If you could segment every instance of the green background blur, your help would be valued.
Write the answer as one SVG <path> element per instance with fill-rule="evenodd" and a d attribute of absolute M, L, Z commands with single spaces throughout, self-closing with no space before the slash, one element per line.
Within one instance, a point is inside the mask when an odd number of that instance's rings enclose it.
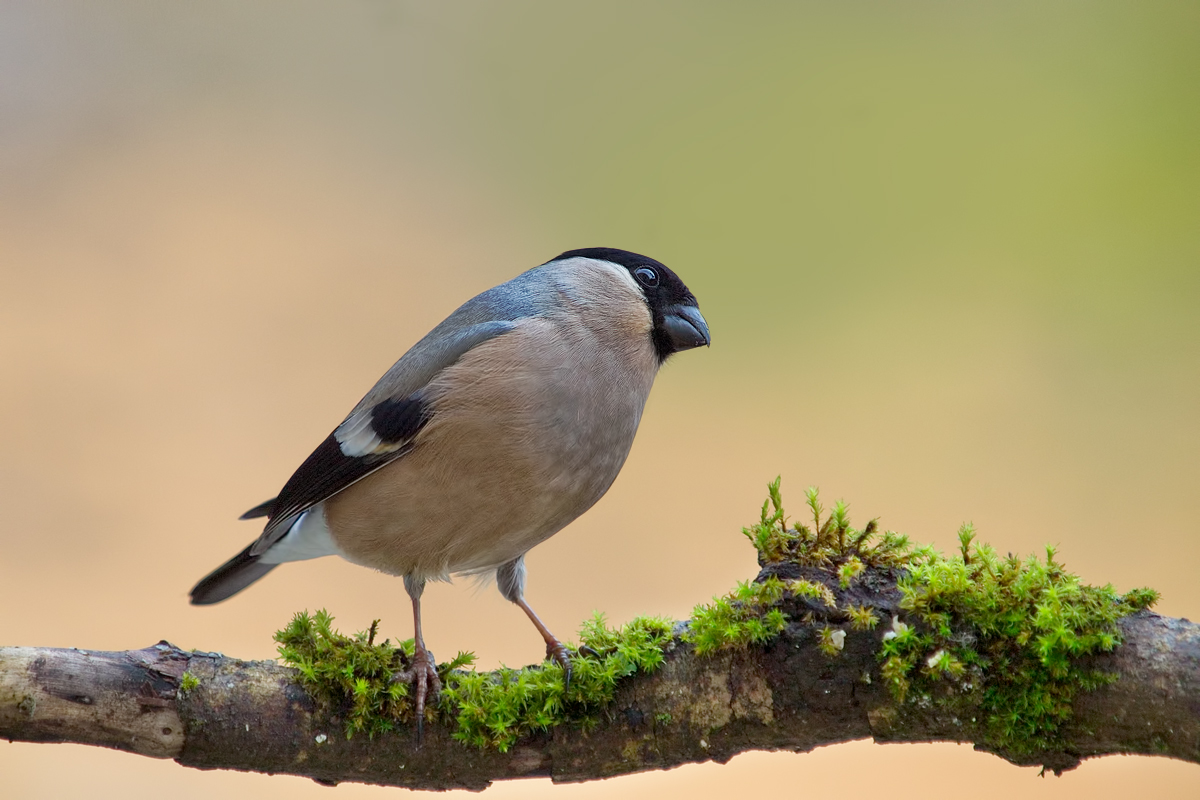
<path fill-rule="evenodd" d="M 1160 588 L 1163 614 L 1200 615 L 1200 166 L 1200 3 L 1171 3 L 254 3 L 7 3 L 0 5 L 0 601 L 0 643 L 124 649 L 158 641 L 258 658 L 274 655 L 270 634 L 299 609 L 326 607 L 350 630 L 383 616 L 387 636 L 411 635 L 400 582 L 330 559 L 289 566 L 225 605 L 194 609 L 185 602 L 191 584 L 258 534 L 235 516 L 269 496 L 407 346 L 469 296 L 569 248 L 608 245 L 644 252 L 670 264 L 696 293 L 713 332 L 713 348 L 677 357 L 660 376 L 629 463 L 604 502 L 530 556 L 530 603 L 564 636 L 595 608 L 620 621 L 641 612 L 686 617 L 691 607 L 756 572 L 741 534 L 775 474 L 797 508 L 807 484 L 849 501 L 853 515 L 949 548 L 965 519 L 1002 552 L 1030 553 L 1055 542 L 1066 564 L 1092 582 Z M 1048 781 L 960 745 L 878 747 L 861 741 L 806 754 L 751 754 L 732 761 L 567 788 L 536 780 L 496 786 L 489 797 L 724 796 L 746 792 L 922 798 L 966 791 L 977 797 L 1195 797 L 1199 768 L 1156 758 L 1108 758 Z M 0 744 L 0 796 L 16 798 L 105 797 L 331 797 L 330 791 L 301 779 L 184 770 L 170 763 L 75 746 Z M 475 649 L 483 666 L 532 662 L 542 643 L 510 603 L 461 583 L 429 589 L 424 627 L 436 654 Z M 336 795 L 382 797 L 386 789 L 343 785 Z"/>

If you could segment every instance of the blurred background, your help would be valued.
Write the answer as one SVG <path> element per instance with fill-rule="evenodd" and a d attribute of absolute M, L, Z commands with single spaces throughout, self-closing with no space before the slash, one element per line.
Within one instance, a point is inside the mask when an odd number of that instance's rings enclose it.
<path fill-rule="evenodd" d="M 1031 553 L 1055 542 L 1065 563 L 1093 583 L 1159 588 L 1162 614 L 1200 615 L 1200 105 L 1200 6 L 1189 2 L 952 4 L 342 2 L 78 3 L 8 0 L 0 8 L 0 598 L 2 643 L 124 650 L 169 641 L 248 658 L 273 657 L 272 633 L 300 609 L 328 608 L 349 631 L 382 617 L 387 636 L 412 635 L 401 582 L 330 558 L 287 566 L 225 605 L 190 608 L 187 589 L 259 533 L 236 516 L 270 495 L 406 347 L 468 297 L 570 248 L 607 245 L 648 253 L 672 266 L 696 293 L 714 334 L 713 348 L 680 356 L 661 373 L 628 464 L 595 510 L 530 554 L 529 600 L 565 636 L 596 608 L 618 623 L 640 613 L 676 616 L 756 572 L 753 552 L 741 536 L 777 473 L 795 511 L 808 484 L 850 502 L 853 515 L 947 548 L 966 519 L 1002 552 Z M 883 746 L 861 741 L 805 754 L 764 754 L 586 785 L 555 787 L 543 780 L 496 785 L 488 797 L 725 797 L 742 790 L 862 797 L 885 781 L 890 798 L 929 798 L 967 784 L 975 797 L 1195 797 L 1199 768 L 1156 758 L 1108 758 L 1047 780 L 963 745 Z M 333 790 L 296 778 L 185 770 L 171 763 L 78 746 L 0 744 L 0 795 L 7 797 L 382 797 L 387 789 L 345 785 Z M 461 582 L 427 591 L 426 639 L 439 656 L 473 648 L 484 667 L 535 662 L 543 646 L 521 613 L 496 594 Z"/>

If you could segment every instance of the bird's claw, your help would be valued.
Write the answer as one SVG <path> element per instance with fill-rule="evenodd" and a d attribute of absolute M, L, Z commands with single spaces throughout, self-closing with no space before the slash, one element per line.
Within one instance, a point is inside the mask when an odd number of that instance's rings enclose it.
<path fill-rule="evenodd" d="M 547 659 L 556 662 L 562 666 L 564 681 L 564 692 L 569 691 L 572 674 L 572 668 L 570 660 L 570 651 L 563 645 L 556 641 L 547 643 Z"/>
<path fill-rule="evenodd" d="M 392 680 L 412 684 L 415 691 L 414 701 L 417 732 L 417 745 L 423 742 L 423 727 L 425 715 L 426 700 L 431 689 L 435 699 L 441 690 L 442 684 L 437 672 L 436 661 L 431 653 L 423 647 L 419 647 L 415 652 L 407 668 L 392 675 Z"/>
<path fill-rule="evenodd" d="M 564 692 L 569 690 L 572 675 L 571 650 L 556 640 L 547 643 L 547 659 L 562 666 L 564 674 Z M 585 645 L 576 649 L 576 653 L 581 656 L 599 657 L 598 653 L 593 649 Z"/>

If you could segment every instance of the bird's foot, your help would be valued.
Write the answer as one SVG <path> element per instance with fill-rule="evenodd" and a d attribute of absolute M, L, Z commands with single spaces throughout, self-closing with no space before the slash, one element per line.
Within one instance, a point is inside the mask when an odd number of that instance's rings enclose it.
<path fill-rule="evenodd" d="M 414 699 L 418 746 L 423 742 L 423 728 L 427 698 L 431 691 L 435 701 L 443 686 L 438 675 L 436 661 L 432 654 L 422 644 L 418 644 L 408 667 L 404 670 L 393 674 L 392 680 L 412 684 L 415 694 Z"/>
<path fill-rule="evenodd" d="M 556 639 L 547 640 L 547 660 L 555 662 L 562 666 L 564 674 L 564 691 L 569 689 L 572 675 L 571 650 Z M 582 656 L 598 657 L 599 655 L 596 651 L 586 645 L 578 648 L 576 652 Z"/>

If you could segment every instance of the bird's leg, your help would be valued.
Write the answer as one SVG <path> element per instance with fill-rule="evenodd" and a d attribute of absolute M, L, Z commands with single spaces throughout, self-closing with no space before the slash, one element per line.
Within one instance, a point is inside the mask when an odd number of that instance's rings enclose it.
<path fill-rule="evenodd" d="M 415 692 L 414 698 L 418 745 L 422 742 L 426 700 L 431 688 L 435 699 L 441 688 L 441 683 L 437 673 L 436 661 L 424 644 L 421 625 L 420 606 L 420 597 L 424 587 L 424 581 L 418 582 L 405 575 L 405 584 L 412 600 L 414 617 L 414 654 L 408 669 L 393 674 L 393 680 L 413 683 Z"/>
<path fill-rule="evenodd" d="M 571 668 L 569 658 L 571 653 L 549 630 L 521 595 L 512 601 L 519 606 L 527 615 L 542 636 L 546 644 L 546 650 L 547 658 L 561 664 L 569 679 Z"/>
<path fill-rule="evenodd" d="M 524 599 L 523 594 L 526 573 L 523 555 L 500 566 L 497 570 L 497 584 L 502 595 L 522 609 L 533 623 L 545 641 L 547 658 L 560 664 L 564 671 L 564 687 L 569 689 L 572 670 L 570 659 L 570 651 L 554 636 Z M 588 654 L 597 655 L 589 648 L 583 648 Z"/>

